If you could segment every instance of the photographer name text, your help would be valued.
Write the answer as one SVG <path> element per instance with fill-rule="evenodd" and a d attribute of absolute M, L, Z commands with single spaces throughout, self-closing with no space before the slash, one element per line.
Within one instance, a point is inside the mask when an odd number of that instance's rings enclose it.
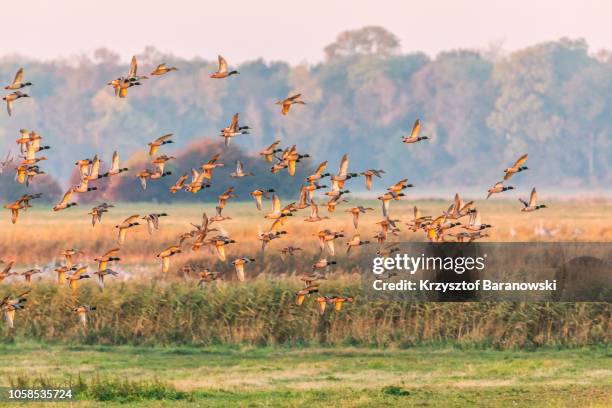
<path fill-rule="evenodd" d="M 557 291 L 557 284 L 556 280 L 546 280 L 538 282 L 499 282 L 486 279 L 478 280 L 471 282 L 466 281 L 456 282 L 439 282 L 426 279 L 414 280 L 403 279 L 396 282 L 390 282 L 380 279 L 375 279 L 372 284 L 375 291 L 434 291 L 441 292 L 464 291 Z"/>

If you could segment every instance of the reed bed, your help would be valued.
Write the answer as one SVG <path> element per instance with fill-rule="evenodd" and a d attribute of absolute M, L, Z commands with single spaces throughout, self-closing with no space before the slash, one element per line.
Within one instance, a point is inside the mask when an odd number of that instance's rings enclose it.
<path fill-rule="evenodd" d="M 0 340 L 11 341 L 23 338 L 54 342 L 115 345 L 122 344 L 145 345 L 212 345 L 216 344 L 257 345 L 301 345 L 316 344 L 408 347 L 412 345 L 450 343 L 487 346 L 504 349 L 550 346 L 570 347 L 609 343 L 612 338 L 611 307 L 606 303 L 467 303 L 365 302 L 360 299 L 361 288 L 358 276 L 340 275 L 325 282 L 326 292 L 353 296 L 356 300 L 338 312 L 331 310 L 320 316 L 311 297 L 300 307 L 294 305 L 294 294 L 300 286 L 299 281 L 291 277 L 279 278 L 263 274 L 253 280 L 244 283 L 228 282 L 200 289 L 192 283 L 136 280 L 112 284 L 102 293 L 91 282 L 79 289 L 79 297 L 98 308 L 91 313 L 88 327 L 83 329 L 72 310 L 75 300 L 68 289 L 51 283 L 40 283 L 34 286 L 26 309 L 18 313 L 14 330 L 0 327 Z"/>

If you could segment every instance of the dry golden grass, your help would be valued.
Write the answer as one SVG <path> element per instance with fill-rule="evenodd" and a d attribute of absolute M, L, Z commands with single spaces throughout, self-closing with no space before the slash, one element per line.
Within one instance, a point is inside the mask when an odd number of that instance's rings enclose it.
<path fill-rule="evenodd" d="M 203 210 L 210 216 L 214 214 L 214 204 L 209 203 L 200 205 L 119 204 L 103 217 L 102 223 L 92 228 L 88 214 L 90 207 L 80 206 L 56 213 L 36 202 L 35 207 L 21 214 L 18 224 L 12 225 L 7 211 L 0 220 L 0 255 L 4 260 L 15 259 L 18 267 L 34 264 L 44 265 L 61 261 L 58 256 L 62 249 L 72 247 L 82 249 L 87 255 L 84 261 L 117 246 L 117 231 L 114 226 L 130 215 L 164 211 L 170 215 L 161 219 L 160 230 L 150 237 L 145 224 L 129 230 L 127 240 L 121 249 L 122 264 L 140 269 L 158 265 L 155 254 L 177 241 L 177 236 L 191 229 L 190 222 L 200 223 Z M 604 200 L 555 201 L 548 203 L 549 208 L 530 214 L 520 213 L 520 204 L 513 201 L 494 200 L 482 201 L 477 202 L 483 221 L 493 225 L 488 241 L 592 241 L 601 242 L 612 241 L 612 202 Z M 238 242 L 228 247 L 228 258 L 253 255 L 261 249 L 256 237 L 258 229 L 267 230 L 271 223 L 263 218 L 271 205 L 266 201 L 264 211 L 258 212 L 252 202 L 229 202 L 224 212 L 231 220 L 214 224 Z M 303 218 L 309 215 L 309 209 L 298 212 L 286 222 L 284 229 L 288 230 L 288 235 L 271 243 L 267 250 L 270 254 L 287 245 L 297 246 L 314 255 L 319 249 L 314 233 L 322 229 L 343 230 L 348 237 L 355 233 L 350 214 L 344 212 L 350 204 L 342 204 L 332 215 L 322 208 L 321 215 L 331 215 L 331 219 L 315 223 L 304 222 Z M 417 205 L 424 215 L 437 215 L 448 206 L 449 202 L 440 200 L 392 202 L 392 217 L 407 222 L 412 216 L 412 206 Z M 362 239 L 371 239 L 380 226 L 374 224 L 382 219 L 377 199 L 357 202 L 376 209 L 361 217 L 359 229 Z M 206 249 L 194 253 L 187 251 L 173 259 L 175 265 L 194 259 L 213 259 Z M 426 240 L 422 232 L 413 233 L 404 226 L 400 235 L 391 239 L 395 241 Z M 340 248 L 344 241 L 340 240 Z"/>

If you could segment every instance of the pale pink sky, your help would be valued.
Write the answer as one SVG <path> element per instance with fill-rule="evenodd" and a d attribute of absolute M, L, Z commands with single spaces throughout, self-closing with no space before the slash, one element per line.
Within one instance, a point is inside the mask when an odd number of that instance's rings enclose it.
<path fill-rule="evenodd" d="M 47 59 L 59 56 L 67 57 L 103 46 L 119 52 L 126 61 L 132 54 L 142 51 L 146 45 L 153 45 L 160 50 L 184 57 L 199 56 L 213 60 L 219 52 L 235 63 L 260 57 L 270 60 L 284 60 L 293 63 L 321 61 L 323 47 L 333 41 L 339 32 L 367 25 L 383 25 L 401 38 L 403 52 L 421 50 L 433 56 L 440 51 L 456 48 L 483 48 L 492 43 L 502 43 L 504 50 L 509 51 L 542 41 L 555 40 L 563 36 L 585 38 L 593 51 L 612 47 L 612 1 L 600 0 L 565 1 L 553 0 L 424 0 L 420 1 L 404 0 L 292 0 L 217 0 L 87 0 L 24 0 L 2 5 L 3 34 L 0 38 L 0 54 L 16 53 Z"/>

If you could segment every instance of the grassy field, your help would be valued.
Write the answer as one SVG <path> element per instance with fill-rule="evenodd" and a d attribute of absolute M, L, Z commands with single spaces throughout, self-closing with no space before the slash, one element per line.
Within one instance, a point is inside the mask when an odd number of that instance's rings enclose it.
<path fill-rule="evenodd" d="M 324 402 L 335 407 L 419 406 L 430 407 L 461 407 L 470 406 L 493 407 L 608 407 L 612 402 L 612 385 L 611 354 L 606 348 L 583 348 L 570 350 L 544 349 L 536 351 L 498 351 L 469 348 L 439 347 L 418 347 L 405 349 L 335 348 L 266 348 L 206 347 L 157 348 L 50 345 L 28 342 L 18 345 L 0 345 L 0 386 L 71 386 L 77 388 L 79 401 L 71 406 L 83 407 L 114 406 L 162 407 L 204 406 L 209 407 L 309 406 Z M 69 406 L 63 402 L 36 406 Z"/>
<path fill-rule="evenodd" d="M 302 285 L 297 276 L 306 271 L 320 256 L 315 233 L 321 229 L 344 230 L 350 237 L 355 231 L 345 205 L 337 209 L 332 219 L 312 224 L 301 221 L 307 209 L 286 222 L 287 236 L 271 243 L 264 256 L 255 237 L 259 228 L 266 230 L 269 224 L 250 202 L 230 203 L 224 213 L 233 219 L 216 225 L 238 242 L 227 247 L 228 261 L 244 255 L 257 258 L 247 269 L 247 282 L 237 283 L 231 265 L 205 249 L 174 256 L 169 274 L 161 278 L 156 254 L 201 220 L 202 211 L 214 214 L 214 205 L 119 204 L 92 229 L 86 206 L 79 206 L 56 214 L 36 203 L 15 226 L 5 216 L 0 218 L 0 259 L 16 261 L 14 269 L 19 272 L 35 266 L 51 269 L 62 262 L 60 250 L 76 246 L 86 253 L 76 260 L 94 267 L 93 257 L 117 246 L 115 225 L 130 215 L 164 211 L 170 215 L 161 220 L 160 230 L 150 237 L 144 225 L 131 230 L 120 252 L 121 261 L 112 266 L 120 275 L 107 281 L 106 291 L 100 293 L 92 279 L 82 283 L 76 295 L 54 283 L 53 272 L 37 275 L 25 309 L 17 313 L 13 331 L 0 324 L 0 386 L 39 387 L 73 386 L 80 400 L 71 406 L 208 407 L 307 406 L 323 403 L 338 407 L 416 406 L 431 407 L 607 407 L 612 405 L 611 355 L 607 348 L 612 338 L 611 307 L 604 303 L 467 303 L 365 302 L 356 264 L 363 248 L 347 257 L 341 249 L 335 258 L 339 262 L 321 286 L 323 294 L 355 296 L 355 302 L 320 316 L 311 297 L 300 307 L 295 306 L 295 292 Z M 492 224 L 491 241 L 612 241 L 612 202 L 603 200 L 551 201 L 547 210 L 523 215 L 516 201 L 478 201 L 483 221 Z M 228 280 L 199 289 L 196 276 L 181 276 L 181 266 L 190 262 L 228 272 Z M 425 200 L 392 203 L 392 216 L 407 222 L 412 216 L 412 205 L 417 204 L 424 214 L 435 215 L 449 206 L 445 200 Z M 360 220 L 361 237 L 373 236 L 381 220 L 378 201 L 351 202 L 377 208 Z M 81 327 L 72 309 L 79 302 L 97 306 L 86 329 Z M 19 292 L 26 287 L 22 277 L 11 277 L 0 284 L 0 295 Z M 289 244 L 305 250 L 290 260 L 281 259 L 277 250 Z M 423 233 L 412 233 L 405 226 L 394 241 L 424 240 Z M 35 406 L 70 406 L 62 402 Z"/>

